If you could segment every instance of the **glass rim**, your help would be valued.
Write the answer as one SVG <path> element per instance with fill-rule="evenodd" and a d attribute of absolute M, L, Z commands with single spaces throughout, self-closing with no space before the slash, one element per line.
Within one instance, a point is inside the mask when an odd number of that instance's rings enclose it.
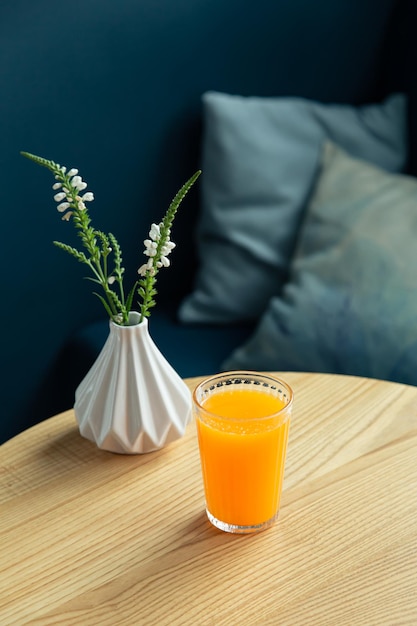
<path fill-rule="evenodd" d="M 202 387 L 225 378 L 259 378 L 266 379 L 285 388 L 289 395 L 288 403 L 283 406 L 279 411 L 257 418 L 256 421 L 268 420 L 279 416 L 285 412 L 291 411 L 294 397 L 294 393 L 290 384 L 283 379 L 270 373 L 266 373 L 246 370 L 233 370 L 213 375 L 207 377 L 195 386 L 192 395 L 192 400 L 195 405 L 209 416 L 215 419 L 225 420 L 229 422 L 248 422 L 254 418 L 239 418 L 222 416 L 217 413 L 207 410 L 201 402 L 197 398 L 197 393 Z"/>

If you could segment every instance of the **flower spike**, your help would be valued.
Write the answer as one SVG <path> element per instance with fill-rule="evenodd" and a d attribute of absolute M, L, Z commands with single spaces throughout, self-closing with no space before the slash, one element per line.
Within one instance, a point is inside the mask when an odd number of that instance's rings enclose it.
<path fill-rule="evenodd" d="M 140 321 L 149 316 L 151 307 L 155 305 L 156 288 L 155 290 L 156 275 L 161 268 L 170 266 L 169 256 L 176 244 L 170 240 L 172 223 L 181 202 L 201 173 L 200 169 L 184 184 L 172 201 L 162 221 L 158 224 L 152 223 L 149 232 L 149 239 L 144 240 L 144 254 L 149 260 L 138 268 L 140 278 L 130 290 L 126 298 L 124 293 L 123 277 L 125 270 L 122 264 L 122 256 L 120 247 L 114 235 L 104 233 L 93 228 L 86 204 L 94 201 L 94 195 L 90 190 L 80 195 L 88 186 L 75 167 L 69 169 L 54 162 L 27 152 L 20 152 L 23 156 L 46 168 L 52 172 L 56 181 L 52 186 L 58 212 L 63 213 L 62 220 L 67 221 L 72 220 L 86 252 L 80 251 L 57 240 L 53 243 L 73 256 L 79 261 L 88 266 L 92 273 L 90 280 L 101 286 L 104 295 L 97 294 L 111 319 L 117 324 L 128 325 L 133 298 L 136 291 L 141 299 L 140 308 Z M 109 256 L 112 256 L 113 266 L 109 267 Z"/>

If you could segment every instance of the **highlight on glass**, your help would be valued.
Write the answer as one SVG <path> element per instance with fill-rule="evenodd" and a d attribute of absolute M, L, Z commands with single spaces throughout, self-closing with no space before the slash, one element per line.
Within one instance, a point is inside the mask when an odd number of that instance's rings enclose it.
<path fill-rule="evenodd" d="M 210 377 L 199 384 L 193 392 L 193 410 L 196 420 L 207 515 L 212 524 L 223 531 L 234 533 L 251 533 L 266 529 L 274 523 L 278 515 L 283 482 L 291 413 L 293 404 L 293 391 L 287 383 L 271 375 L 244 371 L 226 373 Z"/>

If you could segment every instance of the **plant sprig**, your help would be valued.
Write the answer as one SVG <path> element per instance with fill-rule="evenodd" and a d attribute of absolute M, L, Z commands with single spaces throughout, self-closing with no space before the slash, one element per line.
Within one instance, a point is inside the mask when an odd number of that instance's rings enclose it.
<path fill-rule="evenodd" d="M 53 161 L 25 152 L 20 152 L 23 156 L 48 169 L 53 173 L 56 181 L 52 187 L 56 192 L 54 199 L 58 202 L 57 210 L 62 213 L 62 219 L 68 221 L 72 220 L 83 245 L 85 252 L 59 241 L 52 242 L 58 247 L 70 254 L 80 262 L 88 266 L 92 274 L 88 279 L 102 287 L 102 293 L 92 292 L 99 298 L 111 320 L 120 325 L 128 325 L 135 292 L 140 296 L 140 322 L 150 316 L 150 310 L 156 303 L 156 277 L 160 269 L 171 265 L 168 256 L 176 245 L 170 240 L 171 228 L 178 209 L 183 199 L 201 174 L 201 170 L 197 170 L 176 194 L 160 224 L 152 224 L 149 233 L 149 238 L 144 241 L 145 248 L 144 253 L 149 259 L 138 270 L 139 278 L 125 295 L 124 280 L 125 269 L 123 265 L 121 248 L 115 236 L 111 233 L 107 234 L 93 227 L 86 203 L 94 200 L 93 192 L 85 191 L 87 185 L 78 174 L 78 170 L 73 168 L 69 170 Z M 112 257 L 112 268 L 109 267 L 109 257 Z"/>

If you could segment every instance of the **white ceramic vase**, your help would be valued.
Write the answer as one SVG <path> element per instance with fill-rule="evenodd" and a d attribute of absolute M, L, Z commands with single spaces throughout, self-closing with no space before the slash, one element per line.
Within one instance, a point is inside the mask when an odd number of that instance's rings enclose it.
<path fill-rule="evenodd" d="M 191 394 L 187 386 L 161 353 L 150 336 L 146 319 L 139 323 L 139 312 L 130 312 L 130 326 L 120 326 L 110 321 L 110 334 L 96 361 L 76 390 L 74 410 L 81 435 L 95 442 L 99 448 L 113 452 L 128 454 L 145 453 L 159 449 L 184 435 L 185 429 L 191 418 Z"/>

